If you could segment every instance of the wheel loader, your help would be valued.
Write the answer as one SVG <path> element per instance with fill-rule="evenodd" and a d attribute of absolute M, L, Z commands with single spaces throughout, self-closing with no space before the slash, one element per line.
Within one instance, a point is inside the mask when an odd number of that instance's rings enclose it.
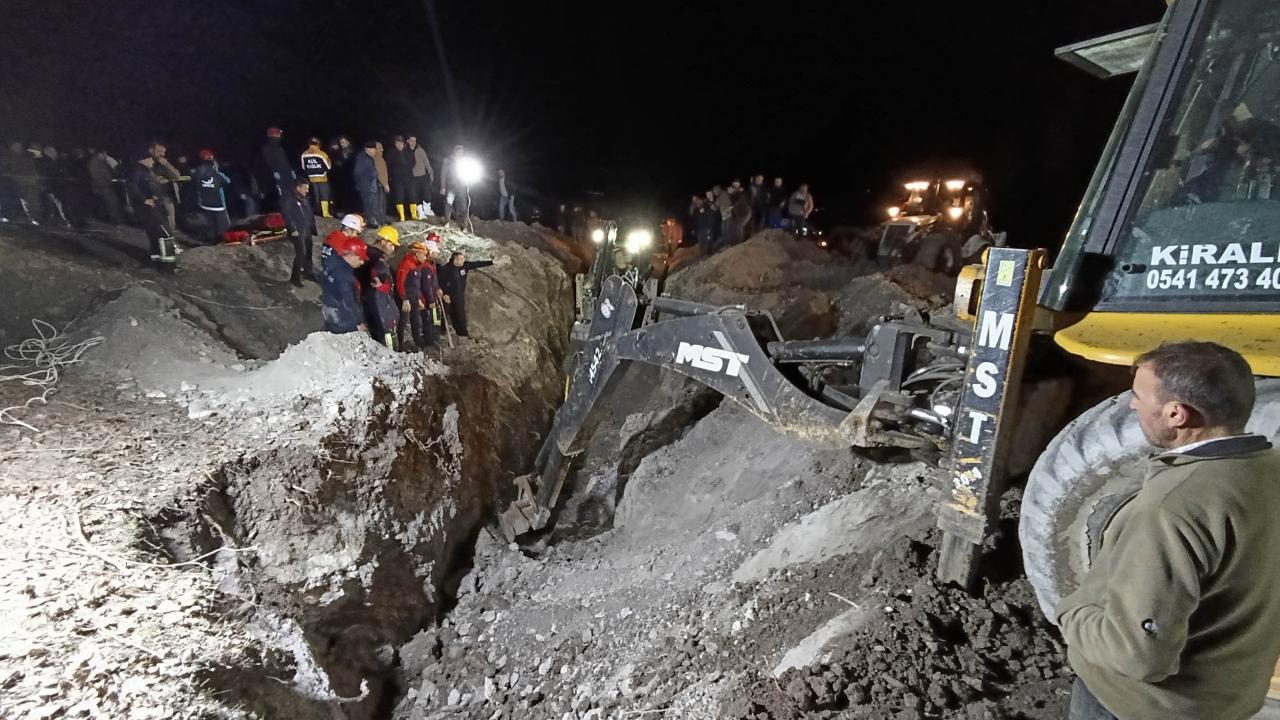
<path fill-rule="evenodd" d="M 903 195 L 887 209 L 887 220 L 877 228 L 875 240 L 875 256 L 885 263 L 913 263 L 944 274 L 955 275 L 963 265 L 978 259 L 986 248 L 1005 244 L 1005 234 L 992 232 L 986 207 L 987 193 L 980 175 L 968 171 L 949 175 L 944 178 L 911 180 L 903 184 Z"/>
<path fill-rule="evenodd" d="M 1053 410 L 1018 402 L 1034 347 L 1049 343 L 1097 364 L 1128 367 L 1138 355 L 1167 341 L 1194 339 L 1218 342 L 1242 352 L 1259 378 L 1257 404 L 1248 429 L 1280 441 L 1280 192 L 1273 189 L 1280 169 L 1280 3 L 1275 0 L 1175 0 L 1157 26 L 1064 48 L 1059 54 L 1097 74 L 1139 72 L 1052 268 L 1046 250 L 992 246 L 979 264 L 961 269 L 950 313 L 879 318 L 863 338 L 787 340 L 769 314 L 740 306 L 718 307 L 662 296 L 651 298 L 651 311 L 638 320 L 636 292 L 617 276 L 605 279 L 584 347 L 533 473 L 516 480 L 517 496 L 498 521 L 510 538 L 548 526 L 572 456 L 584 450 L 594 408 L 625 361 L 654 364 L 697 380 L 779 429 L 807 441 L 837 446 L 904 448 L 939 452 L 938 473 L 948 492 L 936 520 L 943 533 L 938 579 L 972 588 L 977 579 L 983 543 L 993 534 L 1016 432 Z M 1043 449 L 1026 479 L 1019 530 L 1025 570 L 1047 618 L 1088 568 L 1089 539 L 1101 531 L 1112 509 L 1139 490 L 1147 449 L 1124 392 L 1077 416 Z M 1280 717 L 1280 680 L 1274 680 L 1264 717 Z"/>

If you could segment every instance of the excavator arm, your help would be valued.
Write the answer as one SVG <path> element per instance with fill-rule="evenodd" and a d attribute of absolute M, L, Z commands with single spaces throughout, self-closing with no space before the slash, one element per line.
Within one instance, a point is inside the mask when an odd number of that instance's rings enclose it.
<path fill-rule="evenodd" d="M 940 382 L 961 376 L 963 362 L 953 349 L 959 344 L 956 331 L 942 329 L 920 321 L 884 321 L 874 326 L 864 341 L 832 340 L 786 341 L 770 315 L 737 306 L 722 307 L 662 297 L 652 299 L 654 321 L 634 328 L 639 302 L 632 286 L 615 275 L 606 279 L 593 312 L 589 333 L 571 378 L 566 401 L 557 412 L 531 474 L 516 478 L 517 499 L 499 515 L 499 525 L 508 540 L 548 525 L 569 468 L 566 459 L 582 452 L 592 427 L 592 412 L 617 376 L 616 371 L 624 361 L 648 363 L 682 374 L 712 389 L 779 430 L 807 442 L 834 447 L 942 447 L 949 429 L 948 416 L 935 410 L 929 399 Z M 849 378 L 843 384 L 833 376 Z"/>

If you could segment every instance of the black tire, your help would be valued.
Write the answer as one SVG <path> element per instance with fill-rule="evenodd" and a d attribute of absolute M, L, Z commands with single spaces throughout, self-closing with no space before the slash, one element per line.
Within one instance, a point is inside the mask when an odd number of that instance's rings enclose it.
<path fill-rule="evenodd" d="M 949 235 L 933 235 L 922 239 L 919 251 L 914 259 L 914 263 L 936 272 L 951 275 L 957 274 L 962 264 L 959 246 Z"/>
<path fill-rule="evenodd" d="M 1141 485 L 1148 448 L 1129 404 L 1131 393 L 1127 392 L 1102 402 L 1073 420 L 1049 444 L 1031 470 L 1022 502 L 1019 530 L 1025 572 L 1034 589 L 1042 611 L 1051 622 L 1055 621 L 1054 611 L 1060 599 L 1077 588 L 1079 578 L 1088 568 L 1089 533 L 1106 517 L 1117 501 L 1135 493 Z M 1270 379 L 1257 382 L 1257 400 L 1248 430 L 1277 440 L 1280 436 L 1280 380 Z"/>

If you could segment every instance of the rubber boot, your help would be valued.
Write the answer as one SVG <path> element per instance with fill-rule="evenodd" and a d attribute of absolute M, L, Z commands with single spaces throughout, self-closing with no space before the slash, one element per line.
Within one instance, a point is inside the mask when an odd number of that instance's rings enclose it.
<path fill-rule="evenodd" d="M 322 217 L 327 218 L 332 218 L 333 216 L 330 211 L 330 201 L 322 200 L 321 203 L 321 209 Z"/>
<path fill-rule="evenodd" d="M 419 206 L 416 204 L 409 204 L 410 215 L 412 220 L 420 220 L 419 210 Z"/>
<path fill-rule="evenodd" d="M 400 222 L 404 223 L 406 219 L 405 210 L 405 204 L 396 204 L 396 207 L 398 214 Z"/>

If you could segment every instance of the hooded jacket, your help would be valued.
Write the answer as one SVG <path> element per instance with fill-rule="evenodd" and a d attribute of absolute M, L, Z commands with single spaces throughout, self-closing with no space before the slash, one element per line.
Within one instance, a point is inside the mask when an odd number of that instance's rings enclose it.
<path fill-rule="evenodd" d="M 1072 667 L 1107 710 L 1126 720 L 1245 720 L 1261 709 L 1280 650 L 1280 527 L 1273 510 L 1280 506 L 1280 455 L 1260 435 L 1222 438 L 1184 452 L 1167 452 L 1151 457 L 1142 490 L 1118 509 L 1103 531 L 1100 549 L 1077 590 L 1061 601 L 1056 611 Z"/>

